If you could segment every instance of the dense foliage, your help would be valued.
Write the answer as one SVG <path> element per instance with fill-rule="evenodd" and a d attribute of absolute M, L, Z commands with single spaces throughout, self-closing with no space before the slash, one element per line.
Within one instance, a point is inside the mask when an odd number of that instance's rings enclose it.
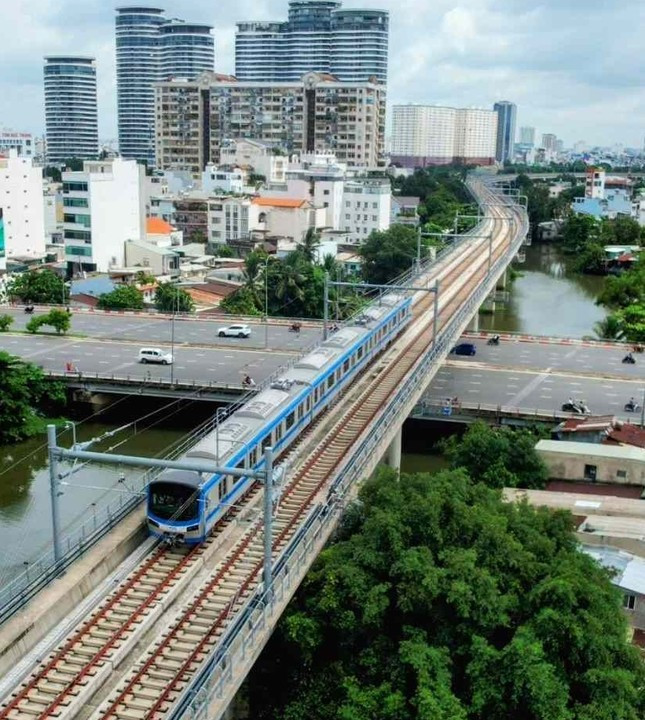
<path fill-rule="evenodd" d="M 498 488 L 513 487 L 540 489 L 544 488 L 548 479 L 548 469 L 534 448 L 538 439 L 534 433 L 526 429 L 494 428 L 483 422 L 477 422 L 470 426 L 461 439 L 453 436 L 443 444 L 443 449 L 453 468 L 463 468 L 469 473 L 470 477 L 479 479 L 490 487 Z"/>
<path fill-rule="evenodd" d="M 67 303 L 69 299 L 69 292 L 62 277 L 47 269 L 25 272 L 11 280 L 7 290 L 9 297 L 19 300 L 27 304 L 31 303 L 38 304 L 58 304 Z"/>
<path fill-rule="evenodd" d="M 609 339 L 620 339 L 635 343 L 645 343 L 645 252 L 641 252 L 639 259 L 632 268 L 618 276 L 608 278 L 603 291 L 599 297 L 598 302 L 607 306 L 612 310 L 612 314 L 604 321 L 598 324 L 596 330 L 600 336 Z"/>
<path fill-rule="evenodd" d="M 316 234 L 308 233 L 298 248 L 282 259 L 267 255 L 260 251 L 251 252 L 245 260 L 243 286 L 220 304 L 221 308 L 233 314 L 250 315 L 264 315 L 268 310 L 268 315 L 301 318 L 322 318 L 324 311 L 324 280 L 326 271 L 331 280 L 342 279 L 347 280 L 340 265 L 330 256 L 325 256 L 322 262 L 318 262 L 317 251 L 320 242 Z M 355 293 L 337 290 L 331 286 L 329 294 L 330 302 L 329 313 L 341 319 L 351 316 L 364 302 Z"/>
<path fill-rule="evenodd" d="M 65 404 L 66 399 L 63 385 L 45 377 L 41 369 L 0 350 L 0 443 L 5 444 L 22 440 L 35 434 L 42 429 L 45 415 L 50 415 L 59 411 Z"/>
<path fill-rule="evenodd" d="M 195 304 L 191 296 L 183 289 L 168 283 L 162 283 L 157 289 L 155 295 L 155 306 L 157 310 L 164 312 L 171 312 L 175 313 L 182 312 L 191 312 L 195 309 Z"/>
<path fill-rule="evenodd" d="M 389 230 L 378 232 L 373 232 L 358 251 L 363 260 L 362 269 L 362 275 L 365 282 L 379 284 L 386 284 L 406 271 L 410 270 L 417 258 L 418 246 L 418 234 L 414 228 L 402 225 L 393 225 Z M 428 242 L 424 239 L 421 246 L 421 259 L 425 258 L 428 253 Z"/>
<path fill-rule="evenodd" d="M 348 511 L 339 540 L 323 552 L 286 613 L 250 679 L 251 717 L 266 720 L 585 720 L 640 720 L 645 716 L 644 667 L 635 650 L 628 645 L 619 592 L 612 587 L 607 573 L 576 547 L 570 514 L 503 502 L 500 491 L 471 481 L 464 469 L 398 477 L 391 470 L 383 470 L 361 490 L 360 501 Z"/>
<path fill-rule="evenodd" d="M 7 332 L 14 321 L 13 317 L 7 314 L 2 314 L 0 317 L 0 332 Z"/>
<path fill-rule="evenodd" d="M 97 305 L 98 309 L 119 310 L 134 310 L 143 309 L 144 306 L 143 293 L 134 286 L 120 285 L 110 292 L 104 294 L 99 297 Z"/>
<path fill-rule="evenodd" d="M 65 310 L 55 309 L 51 309 L 48 313 L 41 315 L 31 317 L 26 326 L 27 331 L 35 334 L 43 326 L 51 326 L 59 334 L 64 334 L 71 328 L 71 314 Z"/>

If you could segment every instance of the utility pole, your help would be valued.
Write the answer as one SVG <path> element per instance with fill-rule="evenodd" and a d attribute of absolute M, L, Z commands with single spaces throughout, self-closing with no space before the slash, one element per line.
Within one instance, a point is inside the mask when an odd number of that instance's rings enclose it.
<path fill-rule="evenodd" d="M 324 280 L 324 305 L 323 328 L 323 340 L 327 340 L 328 336 L 328 313 L 329 291 L 329 273 L 325 271 Z"/>
<path fill-rule="evenodd" d="M 175 324 L 175 312 L 176 304 L 178 301 L 177 291 L 176 288 L 173 288 L 175 294 L 174 294 L 172 302 L 171 329 L 171 352 L 170 375 L 170 379 L 171 385 L 174 384 L 174 365 L 175 361 L 174 350 Z"/>
<path fill-rule="evenodd" d="M 264 280 L 264 299 L 265 321 L 265 329 L 264 348 L 267 349 L 268 347 L 268 330 L 269 326 L 268 319 L 268 266 L 269 256 L 265 257 Z"/>
<path fill-rule="evenodd" d="M 437 340 L 438 322 L 438 316 L 439 294 L 439 287 L 440 289 L 439 279 L 436 279 L 434 289 L 434 300 L 433 323 L 433 336 L 432 343 L 434 349 Z"/>
<path fill-rule="evenodd" d="M 54 567 L 58 565 L 62 557 L 60 534 L 60 517 L 59 494 L 58 467 L 57 457 L 55 453 L 57 442 L 56 426 L 52 424 L 48 424 L 47 430 L 50 483 L 51 506 L 54 558 Z"/>
<path fill-rule="evenodd" d="M 643 390 L 643 396 L 641 404 L 641 429 L 645 429 L 645 387 Z"/>
<path fill-rule="evenodd" d="M 265 464 L 264 493 L 264 526 L 263 531 L 264 548 L 263 581 L 265 595 L 272 590 L 272 521 L 273 511 L 272 498 L 273 476 L 273 447 L 267 447 L 264 452 Z"/>

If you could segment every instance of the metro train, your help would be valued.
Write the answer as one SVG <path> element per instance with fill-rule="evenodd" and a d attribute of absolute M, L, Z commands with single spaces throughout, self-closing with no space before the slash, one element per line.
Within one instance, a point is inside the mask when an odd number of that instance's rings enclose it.
<path fill-rule="evenodd" d="M 261 470 L 264 465 L 263 450 L 269 446 L 273 447 L 276 457 L 283 453 L 299 435 L 375 356 L 385 349 L 405 328 L 411 320 L 412 297 L 390 292 L 368 307 L 349 324 L 333 333 L 327 339 L 283 373 L 267 388 L 252 397 L 184 454 L 181 459 L 192 460 L 205 460 L 220 466 Z M 252 478 L 178 470 L 166 470 L 148 485 L 147 506 L 147 525 L 152 534 L 176 543 L 197 544 L 203 542 L 214 526 L 248 491 L 254 482 Z"/>

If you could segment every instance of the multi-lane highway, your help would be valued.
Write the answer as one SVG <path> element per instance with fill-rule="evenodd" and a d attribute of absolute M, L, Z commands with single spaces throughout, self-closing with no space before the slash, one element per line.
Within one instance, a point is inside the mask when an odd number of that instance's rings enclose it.
<path fill-rule="evenodd" d="M 221 318 L 215 319 L 186 319 L 178 315 L 174 325 L 174 340 L 178 345 L 183 343 L 265 349 L 289 350 L 294 351 L 309 346 L 321 337 L 321 328 L 315 324 L 303 325 L 299 333 L 290 332 L 287 324 L 269 323 L 268 327 L 262 322 L 252 322 L 248 323 L 252 329 L 251 337 L 245 339 L 216 337 L 218 328 L 233 323 L 232 319 Z M 171 320 L 168 316 L 151 314 L 147 316 L 143 314 L 132 315 L 73 312 L 70 334 L 103 339 L 131 340 L 146 344 L 170 343 L 173 333 Z M 11 330 L 23 330 L 31 317 L 18 308 L 3 309 L 2 314 L 9 314 L 15 319 Z M 44 310 L 37 309 L 33 315 L 45 314 Z"/>
<path fill-rule="evenodd" d="M 319 326 L 302 327 L 299 333 L 291 332 L 285 324 L 250 324 L 253 332 L 249 338 L 221 338 L 216 334 L 219 327 L 228 323 L 217 320 L 177 320 L 174 324 L 174 343 L 171 322 L 168 318 L 137 316 L 86 314 L 73 314 L 71 336 L 10 333 L 0 334 L 0 348 L 53 372 L 64 372 L 69 362 L 83 374 L 113 375 L 145 379 L 173 378 L 182 381 L 239 385 L 244 375 L 248 374 L 257 382 L 262 381 L 292 357 L 318 341 L 323 334 Z M 139 349 L 145 346 L 173 348 L 175 360 L 173 368 L 156 365 L 143 365 L 138 362 Z M 24 312 L 13 310 L 14 329 L 23 329 L 28 319 Z"/>
<path fill-rule="evenodd" d="M 634 413 L 624 413 L 624 405 L 633 396 L 641 404 L 645 383 L 645 356 L 636 355 L 636 365 L 626 365 L 621 362 L 624 352 L 621 348 L 600 345 L 504 341 L 498 346 L 487 346 L 485 339 L 473 339 L 478 351 L 474 357 L 450 356 L 423 396 L 426 401 L 439 403 L 447 397 L 458 397 L 463 404 L 499 405 L 508 408 L 549 412 L 558 411 L 569 397 L 585 400 L 593 414 L 613 414 L 635 420 Z"/>

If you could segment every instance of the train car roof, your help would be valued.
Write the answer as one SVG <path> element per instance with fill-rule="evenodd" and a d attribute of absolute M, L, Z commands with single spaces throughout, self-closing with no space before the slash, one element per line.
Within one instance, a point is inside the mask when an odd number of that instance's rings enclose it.
<path fill-rule="evenodd" d="M 216 463 L 221 461 L 244 442 L 261 423 L 242 419 L 235 413 L 220 424 L 217 430 L 209 433 L 200 440 L 191 450 L 186 453 L 186 458 L 199 458 L 211 460 Z"/>
<path fill-rule="evenodd" d="M 176 483 L 196 488 L 200 486 L 203 481 L 203 477 L 197 471 L 179 470 L 165 470 L 150 482 L 150 486 L 160 482 Z"/>
<path fill-rule="evenodd" d="M 330 335 L 324 343 L 324 346 L 338 347 L 344 349 L 356 342 L 359 338 L 367 332 L 365 328 L 353 326 L 354 327 L 346 327 Z"/>
<path fill-rule="evenodd" d="M 244 405 L 234 413 L 234 417 L 247 417 L 265 420 L 290 398 L 290 391 L 277 389 L 272 387 L 261 392 Z"/>
<path fill-rule="evenodd" d="M 339 349 L 322 345 L 304 357 L 297 361 L 294 365 L 295 368 L 302 368 L 307 369 L 320 370 L 341 354 Z"/>
<path fill-rule="evenodd" d="M 396 305 L 400 303 L 406 299 L 405 295 L 399 293 L 395 293 L 391 292 L 384 295 L 380 298 L 381 303 L 387 306 L 391 307 Z"/>

